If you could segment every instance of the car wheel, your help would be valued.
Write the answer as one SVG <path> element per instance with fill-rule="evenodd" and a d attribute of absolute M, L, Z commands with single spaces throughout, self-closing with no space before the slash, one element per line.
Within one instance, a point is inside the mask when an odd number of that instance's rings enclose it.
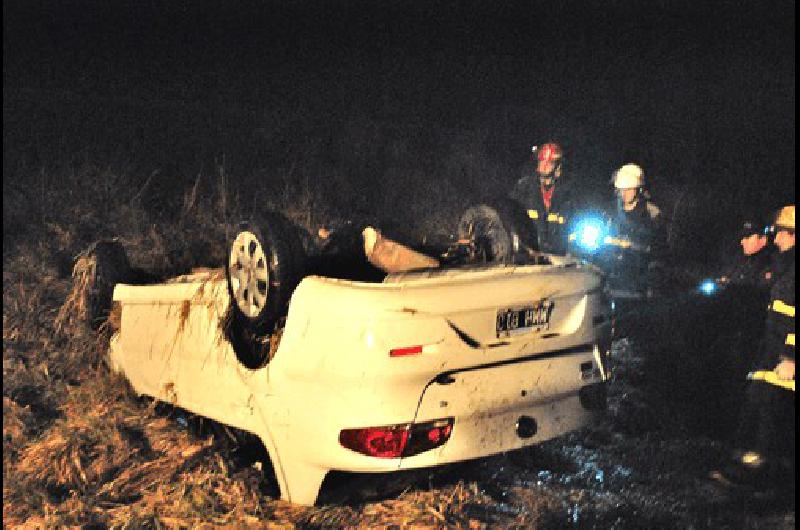
<path fill-rule="evenodd" d="M 458 239 L 463 240 L 469 240 L 474 247 L 477 254 L 488 262 L 510 263 L 514 261 L 521 251 L 537 248 L 535 229 L 530 222 L 522 216 L 522 207 L 507 201 L 498 201 L 490 205 L 486 204 L 476 205 L 467 209 L 461 217 L 458 224 Z"/>
<path fill-rule="evenodd" d="M 488 205 L 477 205 L 467 209 L 461 217 L 458 226 L 458 240 L 468 240 L 481 260 L 490 262 L 507 260 L 511 253 L 511 241 L 509 233 L 496 210 Z"/>
<path fill-rule="evenodd" d="M 229 327 L 229 338 L 241 362 L 249 368 L 258 368 L 269 360 L 270 344 L 268 337 L 275 332 L 278 321 L 285 315 L 292 292 L 302 277 L 305 259 L 297 231 L 290 222 L 276 212 L 262 215 L 258 223 L 242 222 L 229 242 L 226 266 L 226 277 L 231 309 L 231 321 Z"/>
<path fill-rule="evenodd" d="M 93 270 L 89 272 L 86 302 L 86 308 L 87 324 L 93 329 L 98 329 L 107 319 L 111 310 L 114 287 L 119 283 L 125 283 L 130 280 L 132 270 L 127 256 L 123 246 L 118 241 L 98 241 L 85 253 L 85 259 L 94 264 Z"/>

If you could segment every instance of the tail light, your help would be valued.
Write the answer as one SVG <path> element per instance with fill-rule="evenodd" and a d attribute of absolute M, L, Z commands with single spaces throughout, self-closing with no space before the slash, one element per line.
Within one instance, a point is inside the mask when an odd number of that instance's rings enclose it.
<path fill-rule="evenodd" d="M 392 349 L 389 353 L 390 357 L 399 357 L 417 355 L 423 352 L 423 345 L 416 345 L 418 346 L 405 347 Z"/>
<path fill-rule="evenodd" d="M 447 442 L 452 432 L 454 418 L 447 418 L 418 424 L 411 423 L 388 426 L 353 429 L 345 429 L 340 432 L 339 441 L 342 446 L 358 453 L 377 458 L 396 458 L 413 456 L 440 446 Z"/>

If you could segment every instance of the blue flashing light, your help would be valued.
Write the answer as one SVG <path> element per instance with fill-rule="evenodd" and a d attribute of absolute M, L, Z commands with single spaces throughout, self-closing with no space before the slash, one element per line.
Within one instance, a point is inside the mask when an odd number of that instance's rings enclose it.
<path fill-rule="evenodd" d="M 707 296 L 711 296 L 715 294 L 718 289 L 718 286 L 715 280 L 709 279 L 705 279 L 699 286 L 699 291 L 703 294 Z"/>
<path fill-rule="evenodd" d="M 596 218 L 588 218 L 580 221 L 574 233 L 576 243 L 585 250 L 593 252 L 600 248 L 603 244 L 606 236 L 606 230 L 602 219 Z"/>

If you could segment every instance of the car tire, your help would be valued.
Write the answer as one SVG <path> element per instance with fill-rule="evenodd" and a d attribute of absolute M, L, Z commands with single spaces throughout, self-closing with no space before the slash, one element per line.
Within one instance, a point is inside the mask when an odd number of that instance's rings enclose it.
<path fill-rule="evenodd" d="M 485 261 L 493 263 L 513 263 L 528 249 L 535 251 L 538 247 L 535 230 L 531 221 L 524 217 L 522 207 L 512 201 L 499 200 L 489 204 L 482 204 L 470 207 L 460 217 L 457 230 L 459 240 L 470 240 L 474 246 L 477 254 L 482 257 Z"/>
<path fill-rule="evenodd" d="M 107 320 L 111 311 L 114 287 L 119 283 L 126 283 L 131 279 L 132 271 L 125 249 L 119 242 L 112 240 L 110 241 L 99 241 L 93 244 L 86 252 L 85 256 L 94 263 L 93 277 L 88 278 L 88 288 L 86 296 L 86 313 L 87 323 L 90 328 L 96 330 Z"/>
<path fill-rule="evenodd" d="M 229 338 L 239 359 L 246 367 L 254 369 L 262 366 L 270 359 L 271 343 L 269 338 L 276 330 L 280 321 L 285 315 L 292 292 L 302 278 L 305 268 L 305 257 L 297 229 L 284 217 L 278 213 L 270 212 L 262 215 L 258 222 L 241 222 L 229 242 L 225 270 L 231 310 L 228 332 Z"/>

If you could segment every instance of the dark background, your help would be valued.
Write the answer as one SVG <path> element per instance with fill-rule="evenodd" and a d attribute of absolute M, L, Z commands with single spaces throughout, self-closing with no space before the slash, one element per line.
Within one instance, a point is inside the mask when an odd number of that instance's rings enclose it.
<path fill-rule="evenodd" d="M 198 174 L 215 172 L 223 164 L 239 193 L 253 193 L 259 185 L 324 189 L 325 208 L 338 212 L 379 210 L 395 216 L 390 206 L 404 200 L 436 210 L 436 200 L 458 196 L 453 209 L 487 193 L 512 187 L 532 145 L 554 139 L 565 145 L 568 176 L 589 202 L 610 202 L 609 180 L 614 169 L 631 160 L 642 164 L 650 178 L 655 200 L 683 226 L 681 237 L 697 237 L 705 245 L 720 241 L 742 217 L 765 212 L 794 201 L 795 137 L 794 1 L 776 1 L 434 2 L 272 1 L 190 2 L 4 1 L 4 192 L 22 186 L 45 168 L 70 166 L 86 160 L 130 174 L 132 188 L 157 170 L 161 199 L 192 184 Z M 423 196 L 392 190 L 424 189 Z"/>

